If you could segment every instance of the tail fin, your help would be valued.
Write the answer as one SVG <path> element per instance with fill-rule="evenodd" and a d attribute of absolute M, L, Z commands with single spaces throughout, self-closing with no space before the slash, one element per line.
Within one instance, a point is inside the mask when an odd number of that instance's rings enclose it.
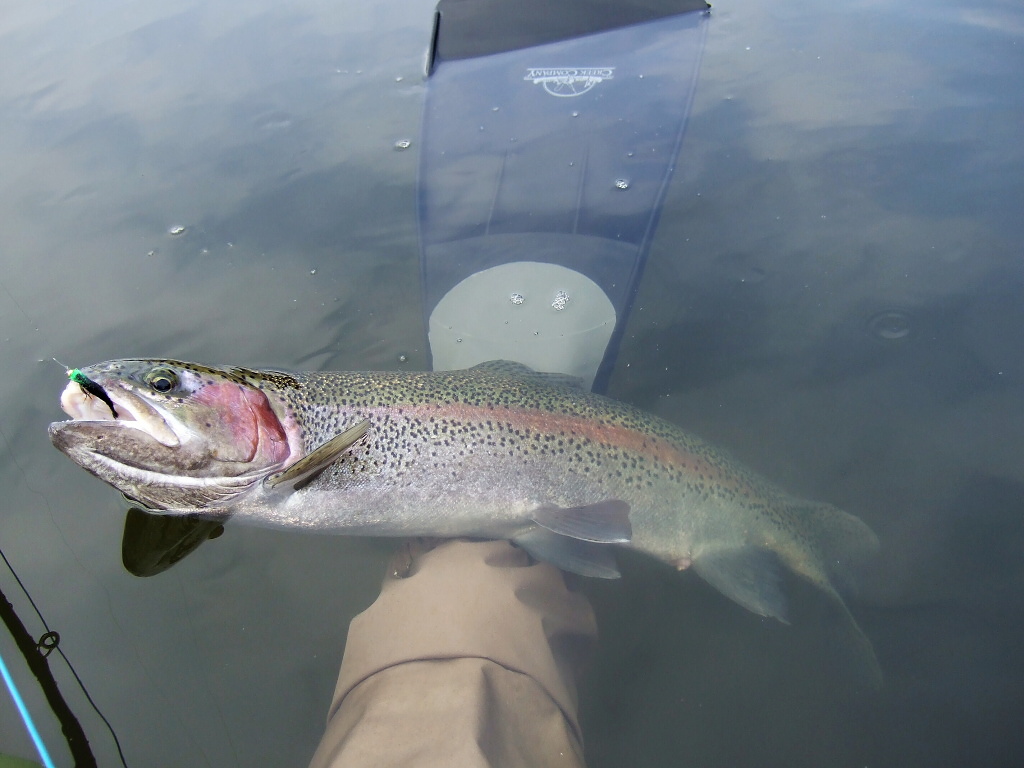
<path fill-rule="evenodd" d="M 845 665 L 852 665 L 850 677 L 875 689 L 882 685 L 882 674 L 872 646 L 844 602 L 839 591 L 852 588 L 852 570 L 878 550 L 878 538 L 861 520 L 832 506 L 784 497 L 773 504 L 772 530 L 764 544 L 705 548 L 693 558 L 692 566 L 697 573 L 725 595 L 752 612 L 788 623 L 789 609 L 783 590 L 783 571 L 787 569 L 828 596 L 829 623 L 836 635 L 829 644 L 840 647 Z"/>
<path fill-rule="evenodd" d="M 858 678 L 876 688 L 882 686 L 883 676 L 872 645 L 853 617 L 840 594 L 854 592 L 853 572 L 878 552 L 879 542 L 874 532 L 860 519 L 828 504 L 818 504 L 800 500 L 790 500 L 789 510 L 793 519 L 800 522 L 800 533 L 809 546 L 801 547 L 802 551 L 785 553 L 783 557 L 793 571 L 816 586 L 829 597 L 842 627 L 840 644 L 849 646 Z"/>
<path fill-rule="evenodd" d="M 841 591 L 854 590 L 853 571 L 878 554 L 879 542 L 874 532 L 860 519 L 831 505 L 794 500 L 791 504 L 792 513 L 806 521 L 803 528 L 831 583 Z"/>

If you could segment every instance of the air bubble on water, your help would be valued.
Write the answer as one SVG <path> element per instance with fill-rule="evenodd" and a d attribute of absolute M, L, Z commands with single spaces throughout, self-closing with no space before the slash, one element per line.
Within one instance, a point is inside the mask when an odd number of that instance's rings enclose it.
<path fill-rule="evenodd" d="M 493 106 L 491 111 L 494 112 L 498 112 L 500 109 L 501 108 L 497 106 Z"/>
<path fill-rule="evenodd" d="M 629 188 L 630 184 L 629 180 L 624 178 L 615 179 L 614 186 L 618 189 L 622 190 L 626 190 Z"/>
<path fill-rule="evenodd" d="M 403 151 L 411 147 L 411 140 L 407 139 L 400 139 L 394 142 L 394 149 L 397 151 Z"/>
<path fill-rule="evenodd" d="M 569 295 L 564 291 L 560 290 L 556 292 L 552 305 L 553 310 L 560 311 L 564 310 L 569 301 Z"/>
<path fill-rule="evenodd" d="M 627 157 L 634 157 L 635 153 L 632 151 L 631 151 L 627 153 Z"/>
<path fill-rule="evenodd" d="M 577 111 L 573 111 L 571 114 L 572 117 L 575 118 L 579 116 L 579 112 Z"/>
<path fill-rule="evenodd" d="M 186 231 L 186 227 L 182 225 L 173 225 L 167 230 L 169 235 L 174 236 L 178 236 L 182 234 Z"/>
<path fill-rule="evenodd" d="M 911 323 L 909 315 L 901 310 L 890 309 L 875 314 L 867 321 L 867 328 L 871 333 L 879 338 L 889 341 L 903 339 L 911 333 Z"/>
<path fill-rule="evenodd" d="M 521 305 L 525 302 L 525 297 L 519 293 L 512 293 L 509 298 L 512 304 L 517 305 Z"/>

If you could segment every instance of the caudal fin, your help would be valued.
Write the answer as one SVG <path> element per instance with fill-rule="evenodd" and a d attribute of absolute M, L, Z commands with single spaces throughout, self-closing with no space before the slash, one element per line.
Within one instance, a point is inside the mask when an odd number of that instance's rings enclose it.
<path fill-rule="evenodd" d="M 878 540 L 870 528 L 857 518 L 831 506 L 784 498 L 766 518 L 772 527 L 764 535 L 765 546 L 754 545 L 707 547 L 693 558 L 692 567 L 705 580 L 728 597 L 754 613 L 789 623 L 790 611 L 783 588 L 785 569 L 811 583 L 827 597 L 837 634 L 833 644 L 842 647 L 853 677 L 874 688 L 881 686 L 882 676 L 872 645 L 853 617 L 840 594 L 851 587 L 854 568 L 878 550 Z"/>
<path fill-rule="evenodd" d="M 879 541 L 874 532 L 860 519 L 831 505 L 810 503 L 796 500 L 790 504 L 791 514 L 802 521 L 801 530 L 809 540 L 830 583 L 841 591 L 853 591 L 855 587 L 853 576 L 857 569 L 867 563 L 879 552 Z"/>
<path fill-rule="evenodd" d="M 852 593 L 855 587 L 854 576 L 857 569 L 868 562 L 879 551 L 879 541 L 874 532 L 860 519 L 828 504 L 817 504 L 793 499 L 789 507 L 790 517 L 799 524 L 801 539 L 807 543 L 803 552 L 794 552 L 787 558 L 793 570 L 816 586 L 828 597 L 836 616 L 836 626 L 839 631 L 836 644 L 848 649 L 846 655 L 854 669 L 855 676 L 875 689 L 882 685 L 883 677 L 872 645 L 851 613 L 840 593 Z"/>

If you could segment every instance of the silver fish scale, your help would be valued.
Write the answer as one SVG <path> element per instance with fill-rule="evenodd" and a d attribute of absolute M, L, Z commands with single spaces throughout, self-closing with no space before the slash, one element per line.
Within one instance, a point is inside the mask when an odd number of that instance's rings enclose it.
<path fill-rule="evenodd" d="M 278 391 L 289 407 L 289 414 L 301 425 L 307 450 L 311 450 L 362 418 L 370 418 L 373 433 L 368 442 L 369 453 L 402 457 L 426 453 L 428 457 L 445 453 L 463 458 L 481 450 L 515 459 L 534 457 L 545 459 L 570 454 L 585 474 L 617 461 L 620 474 L 642 475 L 645 471 L 611 444 L 599 444 L 586 436 L 565 431 L 549 435 L 516 425 L 517 418 L 523 411 L 548 412 L 592 421 L 608 413 L 591 402 L 594 398 L 576 390 L 561 390 L 564 399 L 560 402 L 550 387 L 539 387 L 472 371 L 447 374 L 305 374 L 299 387 Z M 487 417 L 459 418 L 451 415 L 460 405 L 487 410 Z M 638 428 L 628 418 L 616 426 Z M 564 394 L 572 394 L 572 403 L 565 403 Z M 596 448 L 602 451 L 599 463 Z"/>
<path fill-rule="evenodd" d="M 625 404 L 575 389 L 472 369 L 468 371 L 429 373 L 389 372 L 296 374 L 296 385 L 273 390 L 287 405 L 289 415 L 300 425 L 307 452 L 366 417 L 373 427 L 364 452 L 375 456 L 371 461 L 354 454 L 338 464 L 349 475 L 362 471 L 376 471 L 385 466 L 400 468 L 410 460 L 442 449 L 463 458 L 479 450 L 521 461 L 531 459 L 568 461 L 567 472 L 589 474 L 600 485 L 609 476 L 625 486 L 653 488 L 658 480 L 685 484 L 697 496 L 708 497 L 713 493 L 737 501 L 763 495 L 776 496 L 775 488 L 734 462 L 723 452 L 687 434 L 667 422 Z M 619 428 L 647 436 L 641 447 L 654 450 L 663 440 L 676 454 L 701 458 L 681 466 L 638 456 L 609 442 L 599 442 L 578 431 L 564 429 L 551 433 L 517 427 L 523 412 L 555 414 L 586 424 Z M 703 467 L 727 465 L 738 481 L 735 488 L 722 486 Z M 487 419 L 474 414 L 473 421 L 445 416 L 460 405 L 489 410 Z M 771 506 L 764 507 L 764 513 L 771 515 Z"/>

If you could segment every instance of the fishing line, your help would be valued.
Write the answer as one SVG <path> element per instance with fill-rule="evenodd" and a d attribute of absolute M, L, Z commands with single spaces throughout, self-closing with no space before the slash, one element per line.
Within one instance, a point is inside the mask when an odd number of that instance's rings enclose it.
<path fill-rule="evenodd" d="M 46 495 L 34 488 L 28 479 L 28 474 L 11 447 L 11 443 L 1 427 L 0 434 L 12 464 L 22 476 L 22 480 L 30 491 L 40 498 L 56 531 L 62 540 L 69 554 L 82 570 L 97 580 L 106 600 L 107 610 L 114 624 L 123 636 L 128 636 L 114 612 L 110 595 L 106 588 L 84 564 L 65 536 L 63 530 L 54 517 L 53 510 Z M 56 650 L 64 660 L 89 704 L 107 728 L 117 750 L 120 762 L 123 768 L 128 768 L 122 747 L 113 726 L 96 704 L 81 678 L 63 650 L 58 644 L 49 650 Z M 54 358 L 55 363 L 64 367 L 69 378 L 79 384 L 87 394 L 97 394 L 88 389 L 79 378 L 84 379 L 90 384 L 94 384 L 102 393 L 101 399 L 110 407 L 113 417 L 117 417 L 112 404 L 106 401 L 108 397 L 101 387 L 83 374 L 77 379 L 73 374 L 82 372 L 68 368 Z M 46 629 L 46 635 L 57 635 L 50 631 L 44 618 L 5 554 L 0 550 L 0 555 L 13 575 Z M 134 653 L 136 662 L 155 690 L 160 688 L 139 654 L 139 649 L 133 644 L 129 644 Z M 23 311 L 27 320 L 32 321 Z M 179 721 L 184 726 L 179 714 Z"/>
<path fill-rule="evenodd" d="M 37 332 L 39 330 L 38 326 L 31 318 L 20 304 L 14 297 L 4 283 L 0 282 L 0 285 L 6 294 L 23 315 Z"/>
<path fill-rule="evenodd" d="M 40 638 L 37 645 L 47 650 L 47 654 L 55 650 L 64 660 L 86 699 L 108 730 L 118 752 L 122 765 L 127 768 L 126 760 L 117 735 L 109 721 L 92 698 L 88 690 L 74 666 L 59 644 L 59 634 L 51 630 L 45 618 L 2 549 L 0 547 L 0 557 L 3 561 L 39 618 L 46 631 Z M 52 642 L 47 642 L 47 638 L 52 638 Z"/>
<path fill-rule="evenodd" d="M 82 561 L 65 536 L 63 530 L 54 517 L 53 510 L 46 496 L 33 486 L 28 479 L 28 474 L 11 447 L 11 443 L 5 432 L 0 427 L 0 437 L 5 445 L 12 464 L 20 474 L 25 485 L 31 492 L 40 498 L 54 527 L 71 557 L 82 571 L 86 573 L 96 581 L 105 598 L 106 608 L 112 622 L 122 637 L 128 638 L 128 633 L 119 621 L 113 607 L 111 597 L 106 587 Z M 61 648 L 57 646 L 57 650 L 64 659 L 90 705 L 105 724 L 117 749 L 122 768 L 128 768 L 121 745 L 114 728 L 95 703 L 78 674 Z M 141 657 L 137 646 L 133 642 L 128 644 L 141 671 L 148 681 L 153 691 L 160 691 L 161 687 Z M 0 554 L 49 633 L 49 628 L 33 600 L 5 555 L 0 550 Z M 191 741 L 196 742 L 177 710 L 172 708 L 183 730 L 188 734 Z M 198 745 L 207 763 L 211 764 L 202 745 Z"/>
<path fill-rule="evenodd" d="M 39 651 L 47 636 L 36 642 L 4 594 L 0 589 L 0 618 L 6 626 L 30 670 L 36 679 L 48 705 L 60 724 L 62 732 L 77 768 L 96 768 L 97 764 L 84 731 L 62 695 L 46 659 L 49 651 L 45 654 Z M 5 679 L 22 716 L 23 720 L 41 755 L 48 759 L 48 754 L 29 713 L 8 671 Z"/>
<path fill-rule="evenodd" d="M 64 661 L 90 706 L 105 725 L 113 741 L 123 768 L 127 768 L 127 763 L 118 737 L 111 723 L 96 704 L 82 679 L 59 643 L 59 634 L 51 630 L 35 601 L 1 547 L 0 556 L 46 630 L 36 643 L 36 649 L 42 653 L 42 663 L 48 668 L 46 657 L 55 650 Z M 6 666 L 0 658 L 4 679 L 46 768 L 52 768 L 53 764 L 39 734 Z M 15 455 L 6 434 L 0 428 L 0 434 L 13 464 L 20 473 L 27 487 L 42 499 L 51 520 L 68 549 L 82 568 L 87 571 L 67 541 L 60 527 L 54 519 L 53 512 L 45 495 L 36 490 L 28 481 L 28 476 Z M 67 371 L 69 378 L 77 382 L 87 394 L 98 396 L 109 407 L 115 419 L 118 415 L 113 404 L 102 388 L 76 369 Z M 0 281 L 0 288 L 35 331 L 39 331 L 39 326 L 15 297 L 4 283 Z M 77 721 L 68 707 L 63 717 Z M 58 715 L 62 722 L 62 729 L 67 737 L 68 727 Z M 48 700 L 54 693 L 45 690 Z M 73 755 L 77 755 L 74 745 L 70 744 Z M 14 614 L 13 620 L 20 622 Z M 88 752 L 87 740 L 84 748 Z M 109 593 L 107 597 L 109 609 Z"/>
<path fill-rule="evenodd" d="M 114 728 L 95 702 L 74 666 L 59 644 L 59 634 L 52 630 L 35 601 L 5 553 L 0 546 L 0 557 L 32 607 L 46 631 L 35 644 L 36 649 L 45 649 L 43 660 L 54 650 L 61 656 L 89 704 L 105 725 L 116 747 L 122 767 L 127 768 L 126 760 L 120 743 Z M 53 515 L 46 497 L 30 485 L 27 479 L 27 475 L 15 456 L 5 432 L 0 427 L 0 435 L 15 467 L 19 470 L 26 485 L 32 492 L 40 496 L 49 513 L 52 521 Z M 31 733 L 35 725 L 29 726 L 31 719 L 29 715 L 29 720 L 25 721 Z M 10 689 L 14 698 L 16 689 Z M 39 735 L 36 730 L 33 740 Z M 28 709 L 22 715 L 24 720 Z M 54 525 L 60 530 L 54 520 Z"/>

